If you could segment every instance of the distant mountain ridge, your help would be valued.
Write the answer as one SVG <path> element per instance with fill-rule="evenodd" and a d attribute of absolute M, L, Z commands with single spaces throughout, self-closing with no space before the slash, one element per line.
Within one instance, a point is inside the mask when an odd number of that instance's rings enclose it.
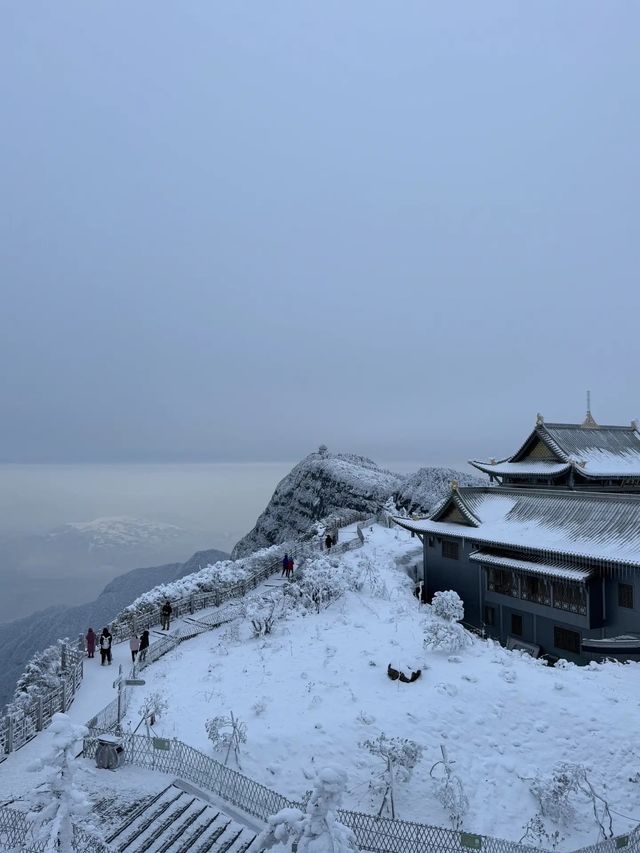
<path fill-rule="evenodd" d="M 67 637 L 74 640 L 91 626 L 97 631 L 141 594 L 160 584 L 176 580 L 205 566 L 229 558 L 229 554 L 216 549 L 210 549 L 197 552 L 185 562 L 170 563 L 158 566 L 138 568 L 117 577 L 108 583 L 98 598 L 89 603 L 73 606 L 55 606 L 7 623 L 0 624 L 0 709 L 10 700 L 17 680 L 31 656 L 62 638 Z"/>

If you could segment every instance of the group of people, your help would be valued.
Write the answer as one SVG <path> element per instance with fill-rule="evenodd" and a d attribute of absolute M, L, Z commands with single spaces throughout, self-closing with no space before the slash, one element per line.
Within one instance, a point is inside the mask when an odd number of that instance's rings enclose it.
<path fill-rule="evenodd" d="M 286 552 L 282 561 L 282 568 L 281 577 L 289 578 L 293 572 L 294 566 L 294 560 Z"/>
<path fill-rule="evenodd" d="M 98 639 L 93 628 L 89 628 L 85 637 L 87 657 L 93 659 L 95 655 L 96 645 L 99 647 L 101 659 L 101 665 L 111 665 L 112 661 L 112 635 L 107 627 L 104 627 Z M 134 634 L 129 641 L 129 647 L 131 652 L 132 660 L 135 663 L 137 655 L 141 661 L 145 659 L 149 645 L 149 631 L 145 629 L 139 638 Z"/>

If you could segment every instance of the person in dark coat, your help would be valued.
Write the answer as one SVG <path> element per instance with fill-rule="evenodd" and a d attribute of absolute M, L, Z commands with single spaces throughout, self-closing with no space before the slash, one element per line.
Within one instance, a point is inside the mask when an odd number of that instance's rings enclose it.
<path fill-rule="evenodd" d="M 288 562 L 286 576 L 288 578 L 290 577 L 293 571 L 294 565 L 294 561 L 292 557 L 289 557 Z"/>
<path fill-rule="evenodd" d="M 101 659 L 101 665 L 111 664 L 111 652 L 112 636 L 107 627 L 104 627 L 99 640 Z"/>
<path fill-rule="evenodd" d="M 149 646 L 149 631 L 145 629 L 142 634 L 140 638 L 139 653 L 139 660 L 142 661 L 146 659 L 147 650 Z"/>
<path fill-rule="evenodd" d="M 287 553 L 285 553 L 285 554 L 282 561 L 282 568 L 281 577 L 286 575 L 287 574 L 289 558 Z"/>
<path fill-rule="evenodd" d="M 328 551 L 331 547 L 333 543 L 333 541 L 331 536 L 332 535 L 328 533 L 325 539 L 325 546 Z"/>
<path fill-rule="evenodd" d="M 87 654 L 88 658 L 94 658 L 95 649 L 96 643 L 96 637 L 95 633 L 90 626 L 85 637 Z"/>
<path fill-rule="evenodd" d="M 166 600 L 162 607 L 161 613 L 162 623 L 162 630 L 169 630 L 170 625 L 170 621 L 172 610 L 170 602 Z"/>

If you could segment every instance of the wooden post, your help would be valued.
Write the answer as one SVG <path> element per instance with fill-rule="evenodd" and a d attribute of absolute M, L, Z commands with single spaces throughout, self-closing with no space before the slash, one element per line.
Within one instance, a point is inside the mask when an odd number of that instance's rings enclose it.
<path fill-rule="evenodd" d="M 61 707 L 60 709 L 63 714 L 66 710 L 66 685 L 64 677 L 61 677 Z"/>
<path fill-rule="evenodd" d="M 61 644 L 61 668 L 64 672 L 67 667 L 67 649 L 66 644 Z"/>
<path fill-rule="evenodd" d="M 43 727 L 43 701 L 42 696 L 39 696 L 37 700 L 36 713 L 36 731 L 42 731 Z"/>
<path fill-rule="evenodd" d="M 5 747 L 5 753 L 10 753 L 13 751 L 14 729 L 14 723 L 12 715 L 7 715 L 7 733 Z"/>

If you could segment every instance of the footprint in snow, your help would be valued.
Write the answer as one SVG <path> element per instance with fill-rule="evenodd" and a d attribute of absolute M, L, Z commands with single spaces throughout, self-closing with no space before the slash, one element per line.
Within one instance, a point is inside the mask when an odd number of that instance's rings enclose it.
<path fill-rule="evenodd" d="M 471 683 L 476 683 L 479 681 L 478 677 L 471 675 L 466 674 L 462 676 L 463 679 Z"/>
<path fill-rule="evenodd" d="M 435 685 L 436 690 L 443 695 L 447 695 L 452 697 L 457 696 L 458 692 L 457 688 L 452 684 L 444 683 L 440 683 Z"/>

